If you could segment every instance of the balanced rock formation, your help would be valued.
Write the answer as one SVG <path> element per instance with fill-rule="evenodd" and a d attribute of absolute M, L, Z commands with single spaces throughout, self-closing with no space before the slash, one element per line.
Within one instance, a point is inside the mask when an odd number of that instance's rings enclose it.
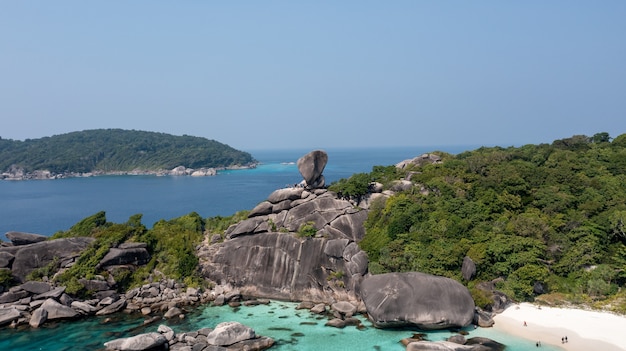
<path fill-rule="evenodd" d="M 369 276 L 361 284 L 361 296 L 366 307 L 370 320 L 378 327 L 390 327 L 413 326 L 426 330 L 442 329 L 467 326 L 472 322 L 474 315 L 474 302 L 467 288 L 452 279 L 415 272 L 407 273 L 392 273 Z"/>
<path fill-rule="evenodd" d="M 243 295 L 288 300 L 308 300 L 322 302 L 336 300 L 356 300 L 356 288 L 367 272 L 368 261 L 365 253 L 355 244 L 362 239 L 365 233 L 363 224 L 367 217 L 367 211 L 354 208 L 349 201 L 338 199 L 335 193 L 323 189 L 307 190 L 302 188 L 278 189 L 249 213 L 249 218 L 230 227 L 226 232 L 223 243 L 206 241 L 198 252 L 204 276 L 218 284 L 239 289 Z"/>
<path fill-rule="evenodd" d="M 301 157 L 297 162 L 298 170 L 303 177 L 307 188 L 322 188 L 325 184 L 325 180 L 322 174 L 328 160 L 328 156 L 326 152 L 319 150 L 315 150 Z"/>

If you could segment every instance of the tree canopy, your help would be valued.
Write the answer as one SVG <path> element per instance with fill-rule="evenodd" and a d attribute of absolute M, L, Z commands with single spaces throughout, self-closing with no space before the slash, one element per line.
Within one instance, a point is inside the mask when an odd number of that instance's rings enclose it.
<path fill-rule="evenodd" d="M 405 271 L 418 271 L 451 277 L 461 281 L 461 269 L 464 257 L 468 256 L 475 262 L 477 269 L 476 280 L 467 284 L 502 278 L 498 288 L 518 300 L 530 300 L 545 292 L 567 296 L 583 296 L 591 301 L 602 300 L 617 296 L 626 283 L 626 146 L 623 134 L 612 140 L 607 133 L 598 133 L 592 137 L 576 136 L 555 141 L 551 144 L 529 145 L 518 147 L 485 147 L 456 155 L 442 154 L 443 163 L 409 167 L 398 172 L 397 178 L 405 178 L 410 174 L 414 187 L 410 190 L 397 193 L 385 201 L 373 202 L 366 225 L 366 236 L 360 244 L 370 257 L 370 270 L 375 273 Z M 352 189 L 349 179 L 337 182 L 339 190 Z M 380 172 L 377 167 L 367 179 L 373 181 Z M 355 184 L 363 184 L 365 176 L 358 175 Z M 626 303 L 622 302 L 620 307 L 626 312 Z"/>

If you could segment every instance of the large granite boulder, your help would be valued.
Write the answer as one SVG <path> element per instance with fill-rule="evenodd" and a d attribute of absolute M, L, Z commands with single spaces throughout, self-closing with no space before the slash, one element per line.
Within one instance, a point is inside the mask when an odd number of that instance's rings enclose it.
<path fill-rule="evenodd" d="M 474 302 L 467 288 L 452 279 L 415 272 L 407 273 L 392 273 L 370 276 L 364 279 L 361 285 L 361 296 L 365 304 L 370 319 L 378 327 L 391 327 L 414 326 L 425 330 L 444 329 L 454 327 L 463 327 L 470 324 L 474 316 Z"/>
<path fill-rule="evenodd" d="M 471 280 L 476 274 L 476 266 L 472 259 L 470 258 L 471 257 L 465 256 L 463 261 L 461 270 L 463 278 L 467 281 Z"/>
<path fill-rule="evenodd" d="M 314 188 L 319 188 L 323 187 L 325 182 L 322 173 L 328 161 L 328 156 L 326 152 L 319 150 L 315 150 L 301 157 L 297 162 L 298 170 L 303 177 L 307 187 Z"/>
<path fill-rule="evenodd" d="M 35 243 L 44 241 L 48 239 L 46 236 L 38 234 L 10 231 L 4 235 L 11 241 L 13 245 L 17 246 L 33 244 Z"/>
<path fill-rule="evenodd" d="M 14 255 L 8 252 L 0 252 L 0 268 L 7 268 L 11 267 L 11 265 L 14 259 Z"/>
<path fill-rule="evenodd" d="M 143 265 L 147 263 L 150 259 L 150 255 L 145 247 L 131 247 L 129 248 L 111 248 L 107 254 L 102 259 L 99 263 L 99 267 L 105 268 L 106 267 L 116 265 L 125 265 L 129 264 L 136 265 Z"/>
<path fill-rule="evenodd" d="M 24 282 L 27 275 L 35 269 L 44 267 L 54 260 L 55 258 L 61 261 L 79 256 L 81 252 L 91 244 L 96 239 L 88 237 L 76 237 L 74 238 L 65 238 L 53 240 L 49 240 L 23 246 L 16 251 L 14 255 L 15 257 L 12 264 L 12 275 L 20 282 Z"/>
<path fill-rule="evenodd" d="M 11 307 L 12 308 L 0 308 L 0 326 L 10 323 L 17 319 L 21 317 L 21 314 L 19 310 Z"/>
<path fill-rule="evenodd" d="M 67 306 L 63 305 L 56 301 L 52 299 L 48 299 L 39 307 L 47 312 L 47 320 L 66 319 L 70 319 L 79 316 L 79 313 Z"/>
<path fill-rule="evenodd" d="M 212 345 L 223 346 L 228 346 L 244 340 L 254 339 L 256 336 L 255 331 L 251 328 L 237 322 L 224 322 L 217 325 L 214 330 L 209 333 L 207 337 L 207 342 Z"/>
<path fill-rule="evenodd" d="M 104 343 L 105 347 L 110 350 L 129 351 L 138 351 L 155 349 L 167 343 L 167 340 L 165 336 L 156 332 L 152 332 L 150 333 L 142 334 L 131 337 L 117 339 Z"/>

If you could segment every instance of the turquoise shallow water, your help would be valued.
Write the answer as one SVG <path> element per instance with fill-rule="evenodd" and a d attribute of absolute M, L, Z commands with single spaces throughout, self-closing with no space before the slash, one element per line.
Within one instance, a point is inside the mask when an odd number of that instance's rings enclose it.
<path fill-rule="evenodd" d="M 406 329 L 384 330 L 375 328 L 365 318 L 360 318 L 365 328 L 361 329 L 351 326 L 341 329 L 323 326 L 328 319 L 311 313 L 307 310 L 296 310 L 297 303 L 273 301 L 268 305 L 234 308 L 228 306 L 212 307 L 200 307 L 187 314 L 187 318 L 180 321 L 163 321 L 144 327 L 142 317 L 132 317 L 122 314 L 114 316 L 106 323 L 104 317 L 96 317 L 74 322 L 55 323 L 36 330 L 0 330 L 0 350 L 45 350 L 49 351 L 82 350 L 101 350 L 105 341 L 156 330 L 159 324 L 166 324 L 173 328 L 177 333 L 195 330 L 206 327 L 212 328 L 223 321 L 237 321 L 253 328 L 258 335 L 273 337 L 277 343 L 270 350 L 283 351 L 357 350 L 401 351 L 405 349 L 399 341 L 422 331 Z M 524 351 L 536 349 L 534 341 L 522 339 L 499 333 L 492 329 L 468 328 L 469 337 L 482 336 L 490 338 L 507 345 L 507 351 Z M 444 340 L 455 333 L 448 331 L 426 332 L 428 340 L 435 341 Z M 544 345 L 541 349 L 545 351 L 556 351 L 560 349 Z"/>

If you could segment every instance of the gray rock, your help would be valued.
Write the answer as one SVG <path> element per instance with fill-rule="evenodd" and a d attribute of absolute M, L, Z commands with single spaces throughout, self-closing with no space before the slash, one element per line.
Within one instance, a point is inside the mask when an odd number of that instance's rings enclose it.
<path fill-rule="evenodd" d="M 8 324 L 21 317 L 21 315 L 20 311 L 14 308 L 0 308 L 0 326 L 7 324 Z"/>
<path fill-rule="evenodd" d="M 353 316 L 357 310 L 357 307 L 352 304 L 352 303 L 345 301 L 338 301 L 340 302 L 333 303 L 331 306 L 332 310 L 337 312 L 344 316 L 349 317 Z"/>
<path fill-rule="evenodd" d="M 300 199 L 304 189 L 300 188 L 285 188 L 276 190 L 269 195 L 267 201 L 272 204 L 276 204 L 286 200 L 295 200 Z"/>
<path fill-rule="evenodd" d="M 13 261 L 15 256 L 12 254 L 8 252 L 0 252 L 0 268 L 10 268 Z"/>
<path fill-rule="evenodd" d="M 115 248 L 111 248 L 107 254 L 102 259 L 99 263 L 99 267 L 105 267 L 117 265 L 125 265 L 129 264 L 136 265 L 143 265 L 147 263 L 150 259 L 150 255 L 145 247 L 132 247 L 127 249 Z"/>
<path fill-rule="evenodd" d="M 127 301 L 124 299 L 120 299 L 112 304 L 107 306 L 96 312 L 96 315 L 100 316 L 102 315 L 106 315 L 118 312 L 125 308 Z"/>
<path fill-rule="evenodd" d="M 406 351 L 477 351 L 472 346 L 468 346 L 462 345 L 456 343 L 445 341 L 432 342 L 426 341 L 419 341 L 415 342 L 412 342 L 407 345 Z"/>
<path fill-rule="evenodd" d="M 319 150 L 315 150 L 301 157 L 297 162 L 298 169 L 300 173 L 309 187 L 314 188 L 323 187 L 324 183 L 322 173 L 328 161 L 328 156 L 326 152 Z"/>
<path fill-rule="evenodd" d="M 317 314 L 324 314 L 326 311 L 326 305 L 323 303 L 321 303 L 314 306 L 310 309 L 311 312 Z"/>
<path fill-rule="evenodd" d="M 458 344 L 464 345 L 467 341 L 465 337 L 459 333 L 448 338 L 447 341 L 452 342 Z"/>
<path fill-rule="evenodd" d="M 476 266 L 472 259 L 470 257 L 466 256 L 465 255 L 463 262 L 461 272 L 462 270 L 462 275 L 465 280 L 468 281 L 470 280 L 475 276 L 476 272 Z"/>
<path fill-rule="evenodd" d="M 21 290 L 17 290 L 19 291 L 10 291 L 6 292 L 1 295 L 0 296 L 0 304 L 16 302 L 17 301 L 27 297 L 30 295 L 27 291 Z"/>
<path fill-rule="evenodd" d="M 225 241 L 203 246 L 200 251 L 202 272 L 206 277 L 220 285 L 241 286 L 249 296 L 293 300 L 308 300 L 330 302 L 334 300 L 356 300 L 357 284 L 366 273 L 368 264 L 367 255 L 353 242 L 364 235 L 363 223 L 367 218 L 367 211 L 355 209 L 349 201 L 338 199 L 334 193 L 319 189 L 316 196 L 310 196 L 311 200 L 300 204 L 278 214 L 249 218 L 230 227 Z M 321 237 L 311 238 L 304 240 L 280 230 L 276 232 L 265 232 L 261 235 L 258 228 L 267 223 L 271 219 L 275 226 L 296 233 L 301 225 L 309 221 L 313 222 Z M 297 189 L 282 189 L 273 193 L 276 197 L 280 196 L 283 200 L 297 190 L 298 195 L 302 193 L 302 188 Z M 343 272 L 342 288 L 338 287 L 335 280 L 327 278 L 333 272 Z M 220 305 L 219 299 L 213 304 Z"/>
<path fill-rule="evenodd" d="M 45 300 L 43 304 L 41 305 L 39 309 L 44 309 L 47 313 L 47 320 L 68 319 L 77 317 L 80 314 L 68 306 L 65 306 L 54 300 L 50 298 L 50 299 Z"/>
<path fill-rule="evenodd" d="M 18 246 L 33 244 L 35 243 L 44 241 L 48 239 L 48 237 L 43 235 L 38 234 L 10 231 L 5 234 L 7 238 L 11 241 L 13 245 Z"/>
<path fill-rule="evenodd" d="M 113 350 L 126 351 L 138 351 L 147 350 L 159 347 L 167 343 L 166 337 L 159 333 L 153 332 L 151 333 L 141 334 L 136 336 L 125 338 L 116 339 L 108 342 L 105 342 L 104 345 L 107 349 Z"/>
<path fill-rule="evenodd" d="M 347 239 L 336 239 L 334 240 L 328 240 L 324 249 L 324 253 L 329 256 L 337 258 L 343 258 L 344 251 L 346 247 L 350 241 Z"/>
<path fill-rule="evenodd" d="M 15 258 L 12 265 L 12 274 L 19 282 L 24 282 L 27 275 L 35 269 L 47 266 L 55 258 L 61 261 L 79 256 L 82 251 L 90 245 L 95 239 L 90 237 L 76 237 L 74 238 L 67 238 L 52 240 L 48 240 L 20 247 L 15 254 Z"/>
<path fill-rule="evenodd" d="M 139 242 L 126 242 L 121 244 L 117 247 L 120 249 L 126 249 L 143 248 L 147 248 L 147 243 Z"/>
<path fill-rule="evenodd" d="M 474 302 L 467 288 L 452 279 L 415 272 L 408 273 L 391 273 L 371 276 L 364 279 L 361 285 L 361 296 L 366 306 L 369 317 L 377 327 L 387 327 L 414 326 L 424 330 L 443 329 L 454 327 L 463 327 L 471 324 L 474 314 Z"/>
<path fill-rule="evenodd" d="M 40 307 L 33 312 L 30 319 L 29 324 L 31 327 L 36 328 L 40 327 L 42 325 L 46 322 L 48 315 L 48 313 L 46 309 L 42 307 Z"/>
<path fill-rule="evenodd" d="M 493 340 L 487 338 L 481 337 L 474 337 L 467 340 L 465 344 L 467 346 L 472 346 L 473 350 L 480 351 L 504 351 L 506 348 L 506 346 Z"/>
<path fill-rule="evenodd" d="M 267 215 L 273 212 L 272 211 L 273 206 L 271 202 L 267 201 L 262 201 L 264 202 L 259 203 L 256 207 L 252 209 L 248 215 L 249 218 L 252 217 L 263 215 Z"/>
<path fill-rule="evenodd" d="M 64 292 L 66 288 L 63 286 L 59 287 L 58 287 L 51 290 L 34 296 L 33 299 L 38 300 L 45 300 L 50 298 L 55 299 L 59 299 L 62 295 Z"/>
<path fill-rule="evenodd" d="M 207 336 L 207 342 L 212 345 L 223 346 L 228 346 L 244 340 L 253 339 L 256 337 L 255 331 L 249 327 L 243 325 L 237 322 L 224 322 L 217 325 L 213 331 Z"/>
<path fill-rule="evenodd" d="M 42 294 L 47 292 L 51 290 L 53 288 L 48 283 L 36 281 L 29 281 L 19 286 L 21 289 L 29 292 L 33 294 Z"/>
<path fill-rule="evenodd" d="M 86 315 L 92 314 L 98 311 L 98 308 L 87 303 L 79 301 L 73 301 L 70 306 L 73 309 L 77 311 L 82 314 L 88 314 Z"/>
<path fill-rule="evenodd" d="M 473 324 L 484 328 L 488 327 L 492 327 L 495 323 L 495 322 L 492 317 L 491 313 L 484 311 L 481 309 L 477 307 L 475 311 L 474 319 L 473 320 Z"/>
<path fill-rule="evenodd" d="M 269 348 L 274 345 L 274 339 L 267 337 L 257 337 L 257 338 L 246 340 L 241 341 L 227 348 L 227 351 L 236 350 L 249 350 L 251 351 L 256 350 L 264 350 Z M 208 349 L 207 347 L 204 351 L 214 351 L 210 345 Z"/>
<path fill-rule="evenodd" d="M 176 307 L 171 307 L 173 308 L 169 308 L 167 312 L 164 314 L 164 318 L 169 319 L 174 318 L 178 318 L 181 314 L 182 316 L 183 312 L 180 308 Z"/>
<path fill-rule="evenodd" d="M 168 342 L 174 339 L 176 335 L 173 329 L 166 325 L 159 325 L 157 331 L 163 335 L 164 335 Z"/>
<path fill-rule="evenodd" d="M 110 290 L 110 288 L 109 284 L 105 281 L 101 280 L 89 280 L 82 278 L 77 281 L 88 291 L 94 292 Z"/>
<path fill-rule="evenodd" d="M 325 323 L 325 326 L 328 326 L 338 328 L 343 328 L 346 326 L 346 322 L 340 318 L 334 318 Z"/>

